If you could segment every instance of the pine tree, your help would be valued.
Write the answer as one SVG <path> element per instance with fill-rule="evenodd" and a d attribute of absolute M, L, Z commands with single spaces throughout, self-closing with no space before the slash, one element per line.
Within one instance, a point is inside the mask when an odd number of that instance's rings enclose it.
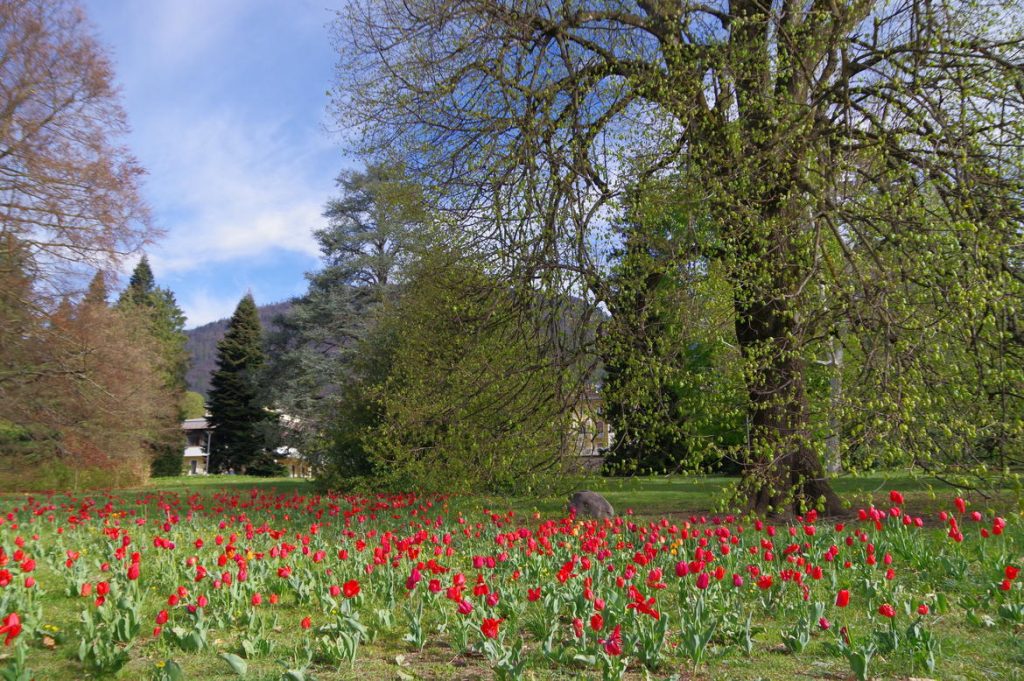
<path fill-rule="evenodd" d="M 123 302 L 129 300 L 138 304 L 146 304 L 148 298 L 156 289 L 155 282 L 155 278 L 148 260 L 148 256 L 143 256 L 133 271 L 129 281 L 128 287 L 122 293 L 119 302 Z"/>
<path fill-rule="evenodd" d="M 384 301 L 394 299 L 414 255 L 430 232 L 430 221 L 420 188 L 405 177 L 402 167 L 384 164 L 371 164 L 362 172 L 343 172 L 336 181 L 340 194 L 327 203 L 324 214 L 330 223 L 315 233 L 323 258 L 323 269 L 307 275 L 310 287 L 305 295 L 294 300 L 289 313 L 277 321 L 278 331 L 269 336 L 272 360 L 268 370 L 275 393 L 273 402 L 303 421 L 304 430 L 289 432 L 296 445 L 308 453 L 324 444 L 323 431 L 338 432 L 339 414 L 351 407 L 351 392 L 359 393 L 353 365 L 359 344 L 371 335 Z"/>
<path fill-rule="evenodd" d="M 269 435 L 276 419 L 265 407 L 259 384 L 259 376 L 266 360 L 262 347 L 262 329 L 252 294 L 247 294 L 240 302 L 231 318 L 224 337 L 217 345 L 217 370 L 212 374 L 209 398 L 211 424 L 214 428 L 210 457 L 210 467 L 213 472 L 225 472 L 231 469 L 241 472 L 256 464 L 263 468 L 269 458 L 266 452 Z"/>
<path fill-rule="evenodd" d="M 188 369 L 188 355 L 185 347 L 187 338 L 184 332 L 185 317 L 170 290 L 158 287 L 147 257 L 143 256 L 133 271 L 128 284 L 119 297 L 116 307 L 121 314 L 135 318 L 153 340 L 161 356 L 160 371 L 165 389 L 171 393 L 174 401 L 179 407 L 173 419 L 164 424 L 158 433 L 154 433 L 149 445 L 153 455 L 152 472 L 153 476 L 171 476 L 180 474 L 183 463 L 184 440 L 180 428 L 180 421 L 184 418 L 183 403 L 186 386 L 185 376 Z"/>
<path fill-rule="evenodd" d="M 188 354 L 185 348 L 187 337 L 184 332 L 185 318 L 171 290 L 156 286 L 155 279 L 147 258 L 143 256 L 131 275 L 128 285 L 118 299 L 117 307 L 123 311 L 138 313 L 144 317 L 152 335 L 162 347 L 165 363 L 165 380 L 167 387 L 182 396 L 186 388 L 185 376 L 188 369 Z"/>

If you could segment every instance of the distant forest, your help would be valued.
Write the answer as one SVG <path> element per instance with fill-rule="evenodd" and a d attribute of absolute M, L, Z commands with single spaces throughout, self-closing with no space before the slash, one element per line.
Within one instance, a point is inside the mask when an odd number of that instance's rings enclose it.
<path fill-rule="evenodd" d="M 186 346 L 190 359 L 190 363 L 186 378 L 189 390 L 201 393 L 205 397 L 208 393 L 211 374 L 216 364 L 217 344 L 224 335 L 228 324 L 228 318 L 224 318 L 184 332 L 188 338 Z M 287 312 L 291 307 L 291 301 L 285 301 L 258 307 L 260 321 L 265 332 L 273 325 L 273 320 Z"/>

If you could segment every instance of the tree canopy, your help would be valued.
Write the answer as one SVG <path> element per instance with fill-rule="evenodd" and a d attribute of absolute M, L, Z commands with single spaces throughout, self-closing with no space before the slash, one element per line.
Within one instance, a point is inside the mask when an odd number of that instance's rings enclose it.
<path fill-rule="evenodd" d="M 381 304 L 394 297 L 428 221 L 418 188 L 408 181 L 400 167 L 383 164 L 370 164 L 365 171 L 342 173 L 336 182 L 341 193 L 327 202 L 324 213 L 329 225 L 314 233 L 321 249 L 323 268 L 308 275 L 308 292 L 292 301 L 289 311 L 279 319 L 279 329 L 269 336 L 273 359 L 268 368 L 273 385 L 275 402 L 286 412 L 302 418 L 303 428 L 293 434 L 308 434 L 311 439 L 301 444 L 306 451 L 316 448 L 320 430 L 330 428 L 337 415 L 338 405 L 352 379 L 354 354 L 365 349 L 359 345 L 374 329 Z"/>
<path fill-rule="evenodd" d="M 123 256 L 138 249 L 155 235 L 138 189 L 143 170 L 120 141 L 127 132 L 127 123 L 114 83 L 110 62 L 97 42 L 83 12 L 70 0 L 1 0 L 0 9 L 0 87 L 4 103 L 0 111 L 0 231 L 23 243 L 36 292 L 63 293 L 81 289 L 82 280 L 98 269 L 113 270 Z"/>
<path fill-rule="evenodd" d="M 598 245 L 629 187 L 649 180 L 663 183 L 647 200 L 661 202 L 679 190 L 701 214 L 700 259 L 719 268 L 732 302 L 732 327 L 743 365 L 749 433 L 743 452 L 745 497 L 759 511 L 816 506 L 837 512 L 840 502 L 825 478 L 808 375 L 830 341 L 843 344 L 864 392 L 844 392 L 847 455 L 897 458 L 935 469 L 963 470 L 987 459 L 998 441 L 1002 457 L 1020 457 L 1020 352 L 1011 332 L 1023 296 L 1018 249 L 1021 241 L 1022 37 L 1020 7 L 997 2 L 942 1 L 814 2 L 748 0 L 701 3 L 615 0 L 503 1 L 495 0 L 352 0 L 336 24 L 340 49 L 335 110 L 360 133 L 365 151 L 401 157 L 417 180 L 510 278 L 537 286 L 571 286 L 599 300 L 605 260 Z M 971 365 L 975 345 L 991 358 L 984 371 Z"/>

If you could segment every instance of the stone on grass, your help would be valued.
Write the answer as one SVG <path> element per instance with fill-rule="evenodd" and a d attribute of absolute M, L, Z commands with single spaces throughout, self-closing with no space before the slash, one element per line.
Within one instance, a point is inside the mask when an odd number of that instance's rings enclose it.
<path fill-rule="evenodd" d="M 574 512 L 579 517 L 587 517 L 601 519 L 614 517 L 614 510 L 610 503 L 601 495 L 593 491 L 583 490 L 573 494 L 569 502 L 569 509 L 570 513 Z"/>

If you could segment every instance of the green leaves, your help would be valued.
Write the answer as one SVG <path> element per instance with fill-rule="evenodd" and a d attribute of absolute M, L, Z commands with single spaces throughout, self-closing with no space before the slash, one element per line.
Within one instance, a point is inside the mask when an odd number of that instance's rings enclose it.
<path fill-rule="evenodd" d="M 219 653 L 219 657 L 226 662 L 235 674 L 241 677 L 245 677 L 248 669 L 248 664 L 245 660 L 234 654 L 226 652 Z"/>
<path fill-rule="evenodd" d="M 152 681 L 185 681 L 186 677 L 182 669 L 178 663 L 171 659 L 167 659 L 156 664 L 151 675 Z"/>

